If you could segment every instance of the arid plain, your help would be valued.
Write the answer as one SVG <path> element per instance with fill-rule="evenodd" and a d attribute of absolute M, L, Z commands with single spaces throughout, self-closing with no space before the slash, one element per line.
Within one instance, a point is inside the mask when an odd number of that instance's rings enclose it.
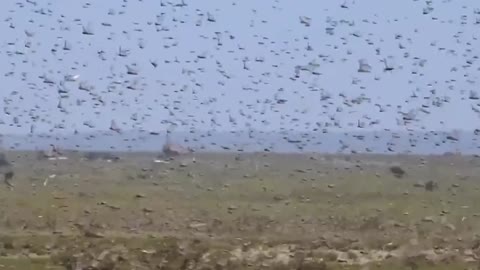
<path fill-rule="evenodd" d="M 67 153 L 65 161 L 41 159 L 36 152 L 8 152 L 7 157 L 14 167 L 13 189 L 6 185 L 0 189 L 0 267 L 7 269 L 364 269 L 478 269 L 480 253 L 480 158 L 453 155 L 435 156 L 339 155 L 251 153 L 232 154 L 220 153 L 195 153 L 170 160 L 155 162 L 155 155 L 148 153 L 120 153 L 118 161 L 107 161 L 104 155 L 88 155 L 78 152 Z"/>

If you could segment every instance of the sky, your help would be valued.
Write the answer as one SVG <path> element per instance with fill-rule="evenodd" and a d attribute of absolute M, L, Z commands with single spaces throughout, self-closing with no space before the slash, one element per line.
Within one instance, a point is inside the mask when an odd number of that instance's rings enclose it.
<path fill-rule="evenodd" d="M 2 79 L 0 129 L 3 134 L 70 134 L 108 131 L 112 120 L 123 131 L 145 130 L 162 133 L 166 130 L 187 131 L 192 130 L 225 132 L 246 130 L 316 132 L 326 128 L 330 131 L 346 132 L 394 130 L 445 131 L 459 130 L 472 131 L 478 126 L 480 102 L 469 93 L 477 90 L 479 71 L 480 2 L 468 0 L 444 1 L 325 1 L 253 0 L 231 1 L 209 0 L 202 1 L 116 0 L 90 1 L 7 1 L 0 11 L 0 75 Z M 360 59 L 365 59 L 371 67 L 371 72 L 358 72 Z M 77 81 L 65 81 L 65 75 L 78 75 Z M 135 66 L 136 74 L 128 74 L 127 66 Z M 408 113 L 416 117 L 407 122 L 403 116 Z M 119 56 L 120 50 L 128 50 L 128 56 Z M 391 70 L 385 70 L 385 58 Z"/>

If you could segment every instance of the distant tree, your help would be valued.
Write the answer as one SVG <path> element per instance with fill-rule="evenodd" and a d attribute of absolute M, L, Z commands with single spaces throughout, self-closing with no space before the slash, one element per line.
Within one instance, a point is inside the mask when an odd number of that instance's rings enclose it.
<path fill-rule="evenodd" d="M 392 166 L 390 167 L 390 171 L 395 177 L 400 178 L 402 178 L 405 174 L 406 173 L 404 169 L 402 167 L 398 166 Z"/>
<path fill-rule="evenodd" d="M 431 191 L 429 192 L 433 191 L 438 188 L 438 184 L 435 182 L 431 180 L 429 181 L 425 184 L 425 190 L 427 191 Z"/>

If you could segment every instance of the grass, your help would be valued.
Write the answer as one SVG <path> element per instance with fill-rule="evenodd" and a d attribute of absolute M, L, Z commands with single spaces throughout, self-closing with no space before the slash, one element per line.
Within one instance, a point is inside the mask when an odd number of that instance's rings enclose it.
<path fill-rule="evenodd" d="M 52 265 L 48 259 L 35 259 L 23 258 L 13 257 L 11 258 L 4 258 L 0 259 L 0 268 L 3 269 L 27 270 L 64 270 L 65 268 L 58 266 Z"/>
<path fill-rule="evenodd" d="M 347 256 L 348 263 L 328 262 L 327 269 L 365 269 L 356 262 L 368 256 L 358 251 L 391 251 L 401 261 L 416 252 L 432 250 L 462 258 L 448 263 L 448 267 L 463 267 L 466 255 L 462 251 L 470 250 L 475 254 L 478 238 L 479 218 L 475 206 L 479 204 L 480 173 L 477 159 L 468 157 L 359 156 L 282 155 L 243 154 L 236 160 L 234 155 L 220 154 L 197 154 L 193 163 L 190 157 L 165 164 L 154 164 L 147 155 L 137 154 L 124 155 L 122 161 L 116 163 L 82 161 L 73 156 L 68 160 L 55 162 L 35 160 L 33 153 L 8 153 L 9 159 L 15 161 L 16 176 L 14 190 L 0 189 L 0 230 L 9 237 L 0 240 L 4 244 L 9 238 L 15 245 L 3 255 L 7 261 L 11 256 L 26 253 L 48 256 L 68 253 L 70 257 L 79 246 L 92 251 L 92 241 L 103 241 L 100 247 L 107 251 L 120 243 L 132 257 L 129 261 L 141 261 L 141 250 L 155 249 L 157 243 L 173 237 L 180 242 L 198 240 L 204 248 L 194 247 L 192 251 L 211 250 L 220 262 L 228 256 L 220 251 L 233 250 L 248 243 L 275 247 L 293 243 L 297 249 L 313 252 L 321 248 Z M 433 265 L 414 262 L 424 269 L 442 269 L 447 263 L 437 258 L 425 260 Z M 407 269 L 417 266 L 406 266 L 399 262 L 382 259 L 378 262 L 393 269 Z M 391 164 L 400 164 L 407 174 L 399 179 L 389 172 Z M 439 188 L 431 192 L 414 184 L 434 180 Z M 241 264 L 232 268 L 245 269 L 245 265 Z M 283 267 L 272 263 L 268 267 Z M 100 240 L 94 240 L 92 235 L 97 235 Z"/>

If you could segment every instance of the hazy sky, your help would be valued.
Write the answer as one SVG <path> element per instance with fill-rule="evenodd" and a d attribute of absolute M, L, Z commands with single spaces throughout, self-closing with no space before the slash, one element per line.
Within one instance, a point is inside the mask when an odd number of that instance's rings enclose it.
<path fill-rule="evenodd" d="M 480 2 L 470 0 L 434 1 L 428 6 L 425 1 L 383 1 L 377 0 L 345 1 L 346 8 L 341 7 L 342 2 L 310 0 L 296 1 L 247 0 L 235 1 L 211 0 L 197 1 L 185 0 L 186 6 L 177 6 L 181 1 L 152 0 L 52 1 L 35 0 L 36 5 L 25 1 L 3 1 L 0 11 L 2 40 L 0 44 L 0 64 L 2 109 L 0 129 L 5 133 L 29 133 L 33 122 L 36 133 L 50 132 L 71 133 L 75 131 L 108 130 L 113 119 L 122 130 L 139 129 L 162 132 L 176 122 L 178 129 L 193 129 L 240 130 L 250 128 L 262 130 L 312 130 L 316 127 L 347 130 L 357 130 L 358 121 L 365 122 L 364 130 L 401 129 L 474 129 L 480 116 L 471 108 L 480 102 L 469 98 L 469 91 L 478 89 L 479 64 L 478 56 L 480 25 Z M 76 82 L 64 82 L 64 90 L 70 92 L 60 97 L 58 89 L 67 74 L 81 75 Z M 318 63 L 315 74 L 303 70 L 295 79 L 295 66 Z M 417 109 L 417 121 L 400 125 L 402 114 Z M 366 59 L 373 69 L 370 73 L 358 73 L 359 59 Z M 138 75 L 128 75 L 126 65 L 138 65 Z M 300 22 L 300 15 L 312 18 L 309 28 Z M 95 87 L 89 91 L 79 90 L 81 81 Z M 82 25 L 92 30 L 94 35 L 82 35 Z M 127 57 L 118 56 L 120 47 L 130 51 Z M 357 105 L 354 100 L 363 95 L 369 99 Z M 394 70 L 384 72 L 386 58 Z M 54 83 L 44 83 L 43 74 Z M 333 35 L 328 34 L 327 28 L 333 28 Z M 432 104 L 435 100 L 442 104 L 438 107 Z M 150 61 L 156 61 L 158 67 L 154 68 Z M 221 33 L 220 41 L 216 40 L 217 32 Z M 103 51 L 104 61 L 98 56 Z M 66 41 L 69 50 L 63 50 Z M 245 57 L 248 70 L 244 69 Z M 418 111 L 424 105 L 425 112 Z M 134 83 L 135 89 L 127 88 Z"/>

